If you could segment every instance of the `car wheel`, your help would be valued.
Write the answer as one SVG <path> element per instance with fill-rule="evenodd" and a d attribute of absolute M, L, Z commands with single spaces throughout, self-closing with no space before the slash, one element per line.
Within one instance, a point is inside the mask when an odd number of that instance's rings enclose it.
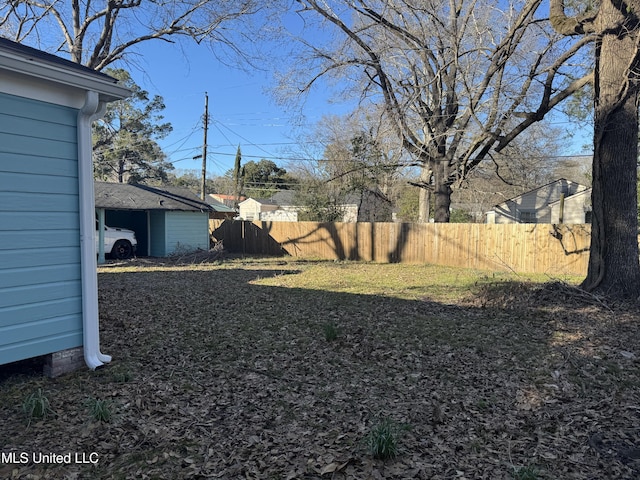
<path fill-rule="evenodd" d="M 127 259 L 131 257 L 133 252 L 132 246 L 130 242 L 126 240 L 117 240 L 112 249 L 111 254 L 114 258 L 121 260 Z"/>

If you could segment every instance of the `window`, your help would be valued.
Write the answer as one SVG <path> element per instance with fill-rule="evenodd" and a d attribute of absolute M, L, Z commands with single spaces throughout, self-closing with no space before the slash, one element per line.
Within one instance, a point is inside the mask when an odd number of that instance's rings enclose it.
<path fill-rule="evenodd" d="M 589 210 L 585 212 L 585 219 L 584 223 L 587 224 L 591 224 L 592 222 L 592 212 L 593 211 Z"/>

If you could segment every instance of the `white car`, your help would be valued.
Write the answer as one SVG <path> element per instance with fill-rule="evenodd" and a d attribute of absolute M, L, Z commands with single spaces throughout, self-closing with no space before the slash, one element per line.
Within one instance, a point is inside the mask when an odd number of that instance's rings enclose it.
<path fill-rule="evenodd" d="M 116 227 L 110 227 L 105 225 L 104 236 L 104 249 L 105 253 L 109 254 L 114 258 L 122 260 L 123 259 L 127 259 L 134 255 L 137 247 L 137 242 L 134 231 Z M 98 251 L 98 235 L 99 231 L 96 231 L 96 248 Z"/>

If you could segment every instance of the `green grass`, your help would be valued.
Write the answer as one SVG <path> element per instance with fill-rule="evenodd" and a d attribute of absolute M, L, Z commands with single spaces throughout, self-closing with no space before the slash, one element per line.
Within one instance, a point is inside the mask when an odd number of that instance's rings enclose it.
<path fill-rule="evenodd" d="M 92 398 L 87 401 L 87 406 L 89 410 L 90 415 L 92 419 L 98 422 L 107 423 L 111 423 L 114 418 L 114 403 L 108 400 Z"/>
<path fill-rule="evenodd" d="M 511 281 L 545 282 L 551 279 L 546 275 L 518 275 L 508 272 L 491 272 L 468 269 L 431 265 L 381 264 L 354 262 L 319 262 L 310 266 L 303 262 L 291 262 L 291 266 L 302 266 L 301 271 L 294 275 L 286 275 L 257 279 L 256 284 L 299 288 L 364 295 L 379 295 L 408 300 L 427 299 L 444 302 L 453 302 L 472 294 L 482 286 Z M 563 277 L 564 281 L 577 282 L 577 277 Z"/>
<path fill-rule="evenodd" d="M 54 413 L 50 405 L 50 402 L 47 396 L 43 394 L 42 389 L 39 387 L 37 391 L 32 393 L 25 398 L 22 405 L 23 412 L 27 418 L 28 425 L 30 425 L 33 420 L 43 420 L 54 415 Z"/>
<path fill-rule="evenodd" d="M 384 418 L 373 426 L 365 439 L 367 450 L 375 459 L 384 460 L 389 460 L 394 458 L 399 454 L 400 448 L 400 439 L 402 431 L 408 428 L 388 418 Z"/>
<path fill-rule="evenodd" d="M 528 466 L 518 467 L 514 467 L 513 476 L 514 480 L 538 480 L 540 472 L 536 467 L 529 465 Z"/>
<path fill-rule="evenodd" d="M 330 322 L 324 324 L 323 328 L 325 339 L 329 342 L 335 341 L 338 337 L 339 333 L 339 331 L 337 327 L 334 323 Z"/>

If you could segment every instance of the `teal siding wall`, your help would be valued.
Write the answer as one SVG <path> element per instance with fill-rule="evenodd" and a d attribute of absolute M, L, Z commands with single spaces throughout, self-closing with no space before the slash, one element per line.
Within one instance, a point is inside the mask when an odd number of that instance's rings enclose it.
<path fill-rule="evenodd" d="M 0 93 L 0 364 L 28 358 L 82 345 L 81 271 L 80 267 L 78 174 L 77 169 L 76 110 Z"/>
<path fill-rule="evenodd" d="M 198 249 L 209 250 L 208 221 L 208 213 L 170 211 L 166 213 L 166 236 L 167 254 L 179 252 L 193 251 Z"/>
<path fill-rule="evenodd" d="M 150 256 L 159 257 L 163 257 L 167 255 L 165 231 L 165 211 L 152 211 L 149 218 L 150 224 Z"/>

